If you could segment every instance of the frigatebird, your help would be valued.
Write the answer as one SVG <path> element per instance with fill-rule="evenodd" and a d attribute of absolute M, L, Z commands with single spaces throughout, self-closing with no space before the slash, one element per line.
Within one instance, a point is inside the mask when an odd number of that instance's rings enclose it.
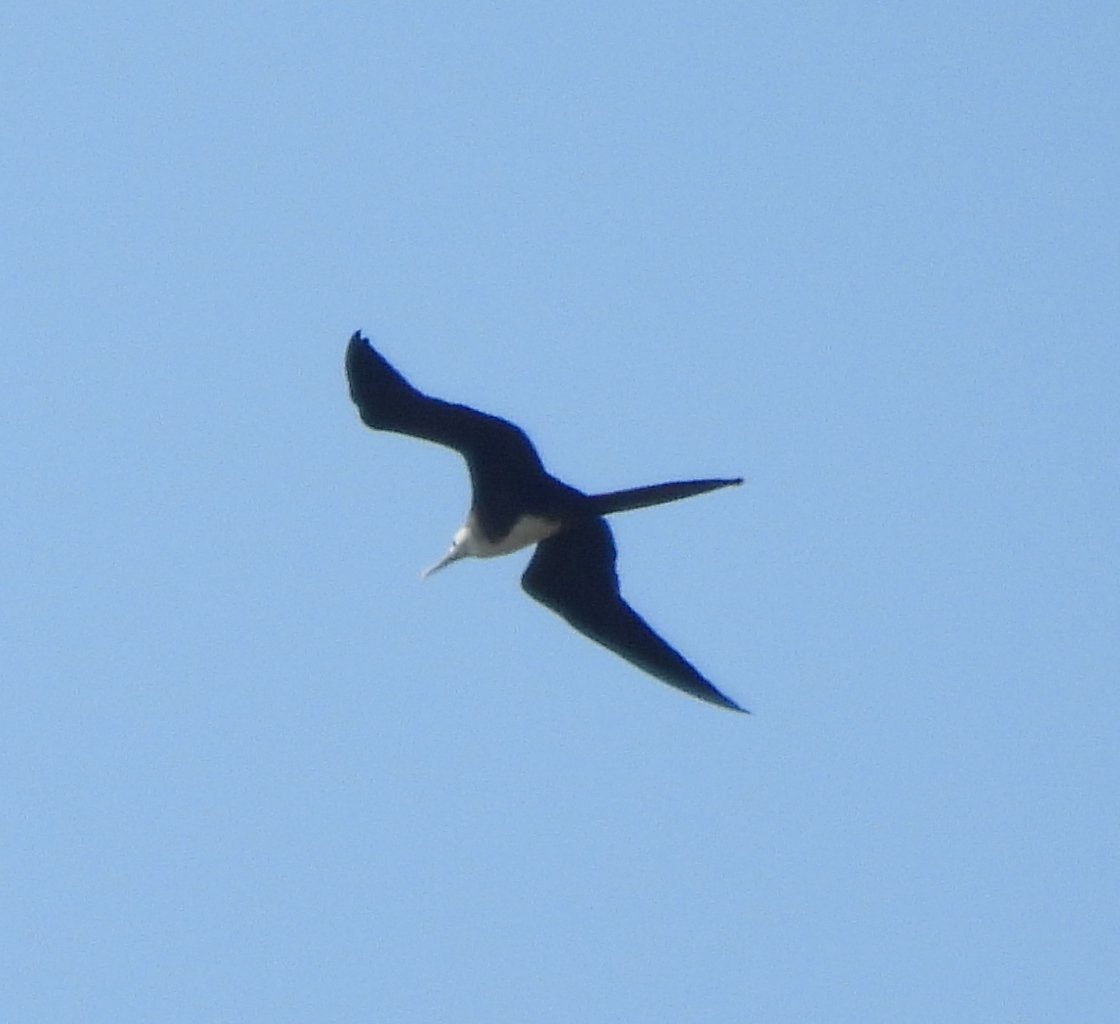
<path fill-rule="evenodd" d="M 470 512 L 446 555 L 422 575 L 426 576 L 463 557 L 496 557 L 535 543 L 537 547 L 521 580 L 523 589 L 582 633 L 658 679 L 700 699 L 736 711 L 746 711 L 722 693 L 653 630 L 621 597 L 616 570 L 616 548 L 605 515 L 663 503 L 742 483 L 742 478 L 681 481 L 595 495 L 586 494 L 549 475 L 528 436 L 512 423 L 472 408 L 426 396 L 407 381 L 358 331 L 351 337 L 345 359 L 350 392 L 362 421 L 372 429 L 398 433 L 437 443 L 457 451 L 467 462 L 473 492 Z"/>

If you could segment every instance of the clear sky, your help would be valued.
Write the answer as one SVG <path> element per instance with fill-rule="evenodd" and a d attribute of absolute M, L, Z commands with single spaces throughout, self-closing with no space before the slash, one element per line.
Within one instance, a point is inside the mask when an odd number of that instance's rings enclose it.
<path fill-rule="evenodd" d="M 18 1024 L 412 1022 L 957 1024 L 1120 1021 L 1120 338 L 1120 9 L 1113 3 L 321 3 L 14 3 L 0 13 L 0 431 L 0 1019 Z M 614 519 L 624 592 L 644 615 L 752 716 L 707 706 L 655 681 L 578 635 L 519 591 L 525 553 L 417 578 L 446 548 L 468 507 L 467 475 L 452 452 L 362 428 L 346 396 L 341 354 L 358 327 L 422 389 L 511 418 L 531 433 L 552 473 L 589 492 L 697 476 L 744 475 L 746 486 Z"/>

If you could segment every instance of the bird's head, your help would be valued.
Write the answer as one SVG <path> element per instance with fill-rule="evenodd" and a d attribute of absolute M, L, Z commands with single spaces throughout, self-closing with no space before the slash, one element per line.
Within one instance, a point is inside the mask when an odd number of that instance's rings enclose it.
<path fill-rule="evenodd" d="M 423 580 L 453 562 L 475 554 L 473 533 L 468 522 L 455 535 L 451 546 L 447 553 L 437 562 L 423 571 L 421 575 Z"/>

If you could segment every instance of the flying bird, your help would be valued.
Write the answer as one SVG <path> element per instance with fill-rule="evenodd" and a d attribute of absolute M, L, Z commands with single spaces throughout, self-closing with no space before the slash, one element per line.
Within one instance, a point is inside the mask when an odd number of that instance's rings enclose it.
<path fill-rule="evenodd" d="M 536 543 L 536 549 L 521 580 L 523 589 L 582 633 L 658 679 L 697 698 L 736 711 L 746 711 L 720 691 L 654 631 L 621 597 L 616 570 L 616 548 L 605 515 L 663 503 L 742 483 L 742 478 L 681 481 L 588 496 L 548 474 L 527 435 L 510 421 L 428 396 L 416 389 L 357 331 L 347 345 L 346 368 L 351 397 L 363 422 L 372 429 L 398 433 L 437 443 L 457 451 L 466 461 L 472 485 L 472 503 L 465 523 L 455 535 L 449 552 L 422 575 L 426 576 L 463 557 L 494 557 Z"/>

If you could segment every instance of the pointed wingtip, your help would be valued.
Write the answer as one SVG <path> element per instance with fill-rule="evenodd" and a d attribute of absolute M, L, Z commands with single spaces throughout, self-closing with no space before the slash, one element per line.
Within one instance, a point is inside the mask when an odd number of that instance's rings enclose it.
<path fill-rule="evenodd" d="M 751 711 L 739 705 L 735 702 L 721 693 L 719 695 L 723 700 L 719 702 L 713 702 L 732 711 L 748 715 L 750 715 Z"/>
<path fill-rule="evenodd" d="M 751 714 L 750 710 L 740 705 L 734 700 L 721 691 L 708 680 L 698 674 L 698 678 L 692 682 L 702 685 L 682 685 L 680 681 L 664 680 L 695 697 L 713 705 L 719 707 L 742 714 Z"/>

